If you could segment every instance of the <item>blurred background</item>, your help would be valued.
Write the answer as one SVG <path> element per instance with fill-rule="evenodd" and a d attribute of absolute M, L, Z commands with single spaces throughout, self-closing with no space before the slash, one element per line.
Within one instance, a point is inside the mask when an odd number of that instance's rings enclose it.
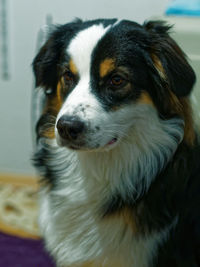
<path fill-rule="evenodd" d="M 58 24 L 66 23 L 77 17 L 84 19 L 88 19 L 104 17 L 111 17 L 124 18 L 142 23 L 147 19 L 156 18 L 164 19 L 175 25 L 173 36 L 184 50 L 188 56 L 198 76 L 200 75 L 200 8 L 198 9 L 198 4 L 200 7 L 200 1 L 195 1 L 143 0 L 125 0 L 121 1 L 111 0 L 75 0 L 71 1 L 67 0 L 0 0 L 0 175 L 7 173 L 12 175 L 16 174 L 20 174 L 31 176 L 36 174 L 31 164 L 32 149 L 31 106 L 33 85 L 34 83 L 31 66 L 32 61 L 37 51 L 45 37 L 45 25 Z M 195 94 L 199 97 L 200 93 L 196 90 Z M 197 82 L 196 88 L 200 88 L 199 82 Z M 196 2 L 196 7 L 190 5 Z M 186 8 L 187 2 L 191 3 Z"/>

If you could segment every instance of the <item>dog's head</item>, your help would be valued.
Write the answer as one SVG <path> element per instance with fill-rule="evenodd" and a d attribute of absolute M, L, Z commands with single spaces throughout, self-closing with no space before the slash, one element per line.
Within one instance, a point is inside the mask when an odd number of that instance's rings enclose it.
<path fill-rule="evenodd" d="M 188 63 L 183 52 L 168 34 L 169 26 L 162 22 L 148 22 L 143 25 L 128 21 L 100 20 L 83 22 L 79 20 L 56 28 L 39 52 L 33 63 L 33 67 L 36 79 L 36 87 L 42 87 L 46 95 L 46 101 L 43 113 L 38 123 L 38 137 L 55 138 L 59 145 L 78 150 L 108 150 L 114 147 L 123 140 L 136 128 L 142 134 L 145 130 L 147 121 L 157 131 L 155 121 L 164 121 L 176 117 L 181 117 L 185 122 L 185 137 L 189 143 L 193 138 L 192 127 L 190 127 L 190 110 L 187 100 L 195 81 L 195 75 L 191 67 Z"/>

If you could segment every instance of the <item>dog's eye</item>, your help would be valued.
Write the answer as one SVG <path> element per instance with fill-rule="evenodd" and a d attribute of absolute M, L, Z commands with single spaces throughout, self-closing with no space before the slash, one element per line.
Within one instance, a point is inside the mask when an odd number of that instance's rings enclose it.
<path fill-rule="evenodd" d="M 110 80 L 110 84 L 115 87 L 118 87 L 124 84 L 125 83 L 125 79 L 119 75 L 116 75 L 112 76 Z"/>
<path fill-rule="evenodd" d="M 74 78 L 74 76 L 72 72 L 68 70 L 66 70 L 64 74 L 64 78 L 65 82 L 69 83 L 73 82 Z"/>

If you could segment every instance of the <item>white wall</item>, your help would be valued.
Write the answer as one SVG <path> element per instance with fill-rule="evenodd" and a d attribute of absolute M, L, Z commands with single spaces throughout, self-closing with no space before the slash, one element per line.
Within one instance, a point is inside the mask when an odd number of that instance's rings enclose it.
<path fill-rule="evenodd" d="M 103 17 L 113 17 L 124 18 L 141 22 L 152 16 L 158 16 L 162 15 L 167 4 L 168 0 L 109 0 L 17 0 L 7 0 L 9 20 L 9 59 L 11 71 L 11 77 L 9 81 L 3 81 L 0 77 L 0 172 L 34 173 L 30 160 L 32 151 L 30 117 L 30 111 L 31 91 L 33 83 L 31 68 L 31 63 L 35 54 L 36 46 L 36 40 L 39 28 L 45 23 L 45 18 L 47 14 L 52 14 L 54 23 L 65 23 L 76 17 L 87 19 Z"/>

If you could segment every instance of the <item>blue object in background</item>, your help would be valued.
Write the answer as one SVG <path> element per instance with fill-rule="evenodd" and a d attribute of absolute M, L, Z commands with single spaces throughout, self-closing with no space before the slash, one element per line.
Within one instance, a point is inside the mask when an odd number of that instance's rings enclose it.
<path fill-rule="evenodd" d="M 200 16 L 200 0 L 173 0 L 168 6 L 167 10 L 166 11 L 166 15 L 170 15 L 187 16 Z"/>

